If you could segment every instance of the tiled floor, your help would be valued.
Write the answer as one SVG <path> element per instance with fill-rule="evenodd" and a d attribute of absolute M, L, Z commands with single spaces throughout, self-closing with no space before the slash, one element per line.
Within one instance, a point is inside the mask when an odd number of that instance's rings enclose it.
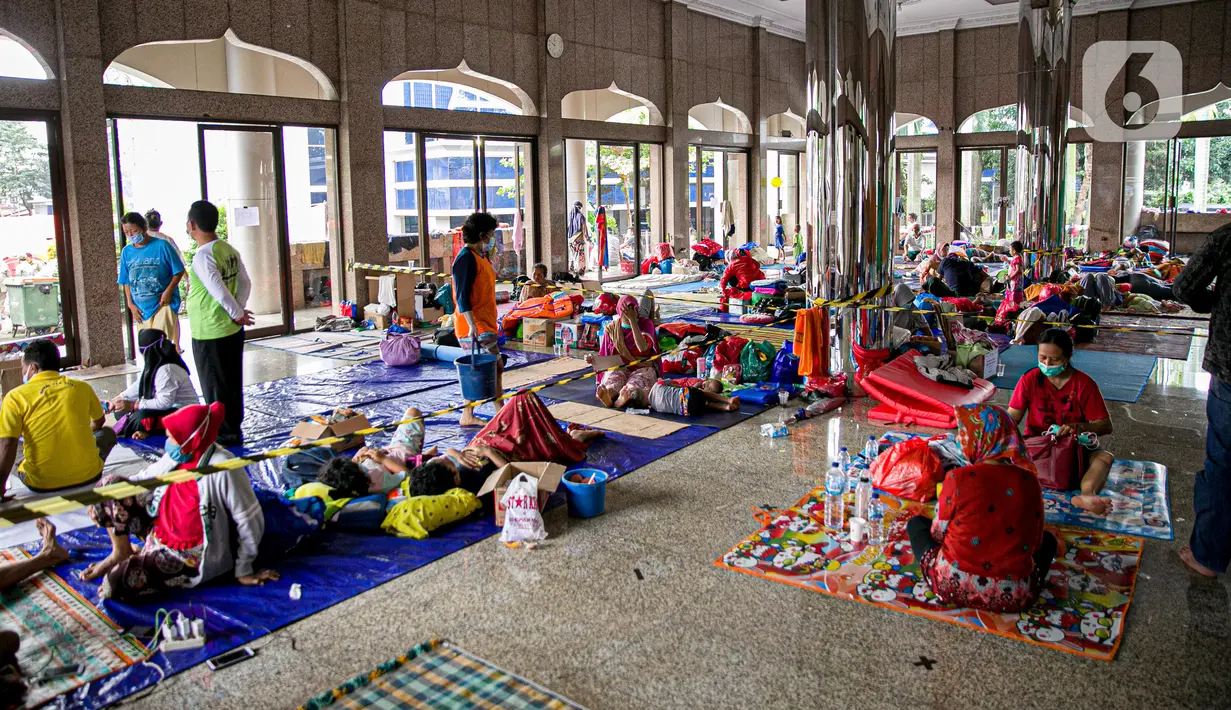
<path fill-rule="evenodd" d="M 611 484 L 605 516 L 585 521 L 569 519 L 562 508 L 547 515 L 548 541 L 535 551 L 509 550 L 492 539 L 355 597 L 258 642 L 257 658 L 214 674 L 202 666 L 167 680 L 132 707 L 284 708 L 295 705 L 435 634 L 594 708 L 799 708 L 1011 707 L 1016 708 L 1210 708 L 1231 706 L 1231 623 L 1227 582 L 1191 579 L 1175 556 L 1191 527 L 1193 475 L 1203 462 L 1207 376 L 1199 369 L 1201 338 L 1187 362 L 1161 360 L 1140 402 L 1111 406 L 1116 433 L 1105 442 L 1119 456 L 1159 461 L 1169 467 L 1176 542 L 1146 541 L 1140 576 L 1119 657 L 1104 663 L 754 579 L 717 568 L 711 562 L 756 527 L 749 506 L 791 504 L 812 486 L 840 445 L 856 446 L 886 428 L 867 423 L 865 401 L 795 428 L 789 439 L 765 440 L 758 435 L 759 422 L 777 416 L 771 412 L 660 460 Z M 258 348 L 247 349 L 244 375 L 250 383 L 344 364 Z M 103 395 L 119 391 L 124 376 L 92 381 Z M 922 655 L 937 662 L 930 670 L 916 664 Z"/>

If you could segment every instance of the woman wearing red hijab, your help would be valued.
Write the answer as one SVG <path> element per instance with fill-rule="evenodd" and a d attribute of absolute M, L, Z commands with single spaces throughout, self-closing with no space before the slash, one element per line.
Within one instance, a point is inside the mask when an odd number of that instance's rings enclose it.
<path fill-rule="evenodd" d="M 1030 606 L 1038 595 L 1057 549 L 1056 537 L 1043 530 L 1044 514 L 1042 491 L 1035 467 L 1013 420 L 1005 410 L 995 405 L 985 404 L 955 408 L 959 429 L 958 440 L 968 465 L 948 471 L 941 489 L 935 521 L 919 515 L 908 522 L 907 532 L 922 575 L 937 597 L 946 604 L 999 612 L 1018 612 Z"/>
<path fill-rule="evenodd" d="M 254 571 L 253 565 L 264 530 L 264 516 L 244 467 L 162 487 L 130 497 L 89 506 L 90 519 L 110 532 L 112 551 L 108 557 L 87 567 L 81 579 L 90 580 L 103 577 L 99 597 L 124 599 L 174 588 L 193 587 L 233 570 L 238 583 L 256 586 L 280 578 L 275 570 Z M 148 479 L 176 470 L 188 470 L 233 458 L 215 442 L 224 419 L 222 403 L 189 406 L 162 418 L 167 434 L 166 455 L 132 480 Z M 130 533 L 144 539 L 145 544 L 138 553 L 130 544 Z M 104 476 L 100 485 L 127 482 L 120 476 Z"/>

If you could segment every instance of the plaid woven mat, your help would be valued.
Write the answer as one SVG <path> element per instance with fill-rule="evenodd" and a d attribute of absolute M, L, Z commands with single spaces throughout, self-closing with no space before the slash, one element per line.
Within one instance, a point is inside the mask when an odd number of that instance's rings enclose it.
<path fill-rule="evenodd" d="M 121 631 L 106 615 L 76 592 L 58 574 L 44 570 L 22 583 L 19 588 L 0 594 L 0 629 L 16 630 L 22 638 L 17 661 L 27 677 L 29 689 L 25 706 L 32 708 L 86 683 L 141 661 L 150 653 L 137 639 Z M 30 558 L 30 553 L 20 548 L 0 549 L 0 564 L 20 562 Z M 77 673 L 60 677 L 49 682 L 42 682 L 31 677 L 74 665 L 78 667 Z"/>
<path fill-rule="evenodd" d="M 421 644 L 367 674 L 357 676 L 343 684 L 304 703 L 299 710 L 320 710 L 327 707 L 346 708 L 374 708 L 378 710 L 400 710 L 408 708 L 452 709 L 469 708 L 497 708 L 513 710 L 525 710 L 542 708 L 580 710 L 584 708 L 541 686 L 503 670 L 444 641 L 432 640 Z"/>

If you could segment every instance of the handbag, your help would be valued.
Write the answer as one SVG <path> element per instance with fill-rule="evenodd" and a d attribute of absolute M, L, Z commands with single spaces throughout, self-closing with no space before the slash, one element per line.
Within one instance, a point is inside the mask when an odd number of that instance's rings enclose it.
<path fill-rule="evenodd" d="M 1051 435 L 1027 437 L 1025 441 L 1028 451 L 1036 466 L 1039 482 L 1043 487 L 1060 490 L 1073 490 L 1078 488 L 1085 469 L 1085 461 L 1084 448 L 1073 435 L 1058 437 Z"/>
<path fill-rule="evenodd" d="M 421 354 L 421 343 L 416 336 L 408 334 L 397 334 L 389 333 L 379 346 L 382 360 L 387 366 L 411 366 L 419 363 Z"/>

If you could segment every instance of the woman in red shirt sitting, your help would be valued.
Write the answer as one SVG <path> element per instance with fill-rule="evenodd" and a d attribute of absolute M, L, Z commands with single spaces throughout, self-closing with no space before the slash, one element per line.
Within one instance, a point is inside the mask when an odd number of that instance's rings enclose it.
<path fill-rule="evenodd" d="M 951 605 L 1000 612 L 1017 612 L 1029 607 L 1038 595 L 1057 549 L 1056 537 L 1043 530 L 1044 514 L 1042 492 L 1033 463 L 1010 415 L 997 405 L 983 404 L 956 408 L 962 454 L 972 464 L 949 471 L 941 488 L 935 521 L 921 515 L 910 520 L 906 528 L 924 580 L 941 601 Z"/>
<path fill-rule="evenodd" d="M 1038 342 L 1038 372 L 1026 372 L 1017 383 L 1007 411 L 1020 426 L 1025 418 L 1023 432 L 1026 437 L 1041 436 L 1053 425 L 1059 426 L 1059 436 L 1091 433 L 1101 437 L 1112 433 L 1111 419 L 1099 387 L 1090 376 L 1072 366 L 1073 341 L 1066 331 L 1053 328 L 1044 332 Z M 1100 449 L 1086 456 L 1086 470 L 1082 478 L 1079 493 L 1069 500 L 1073 505 L 1103 516 L 1111 510 L 1111 499 L 1099 496 L 1108 476 L 1114 458 L 1109 452 Z"/>

